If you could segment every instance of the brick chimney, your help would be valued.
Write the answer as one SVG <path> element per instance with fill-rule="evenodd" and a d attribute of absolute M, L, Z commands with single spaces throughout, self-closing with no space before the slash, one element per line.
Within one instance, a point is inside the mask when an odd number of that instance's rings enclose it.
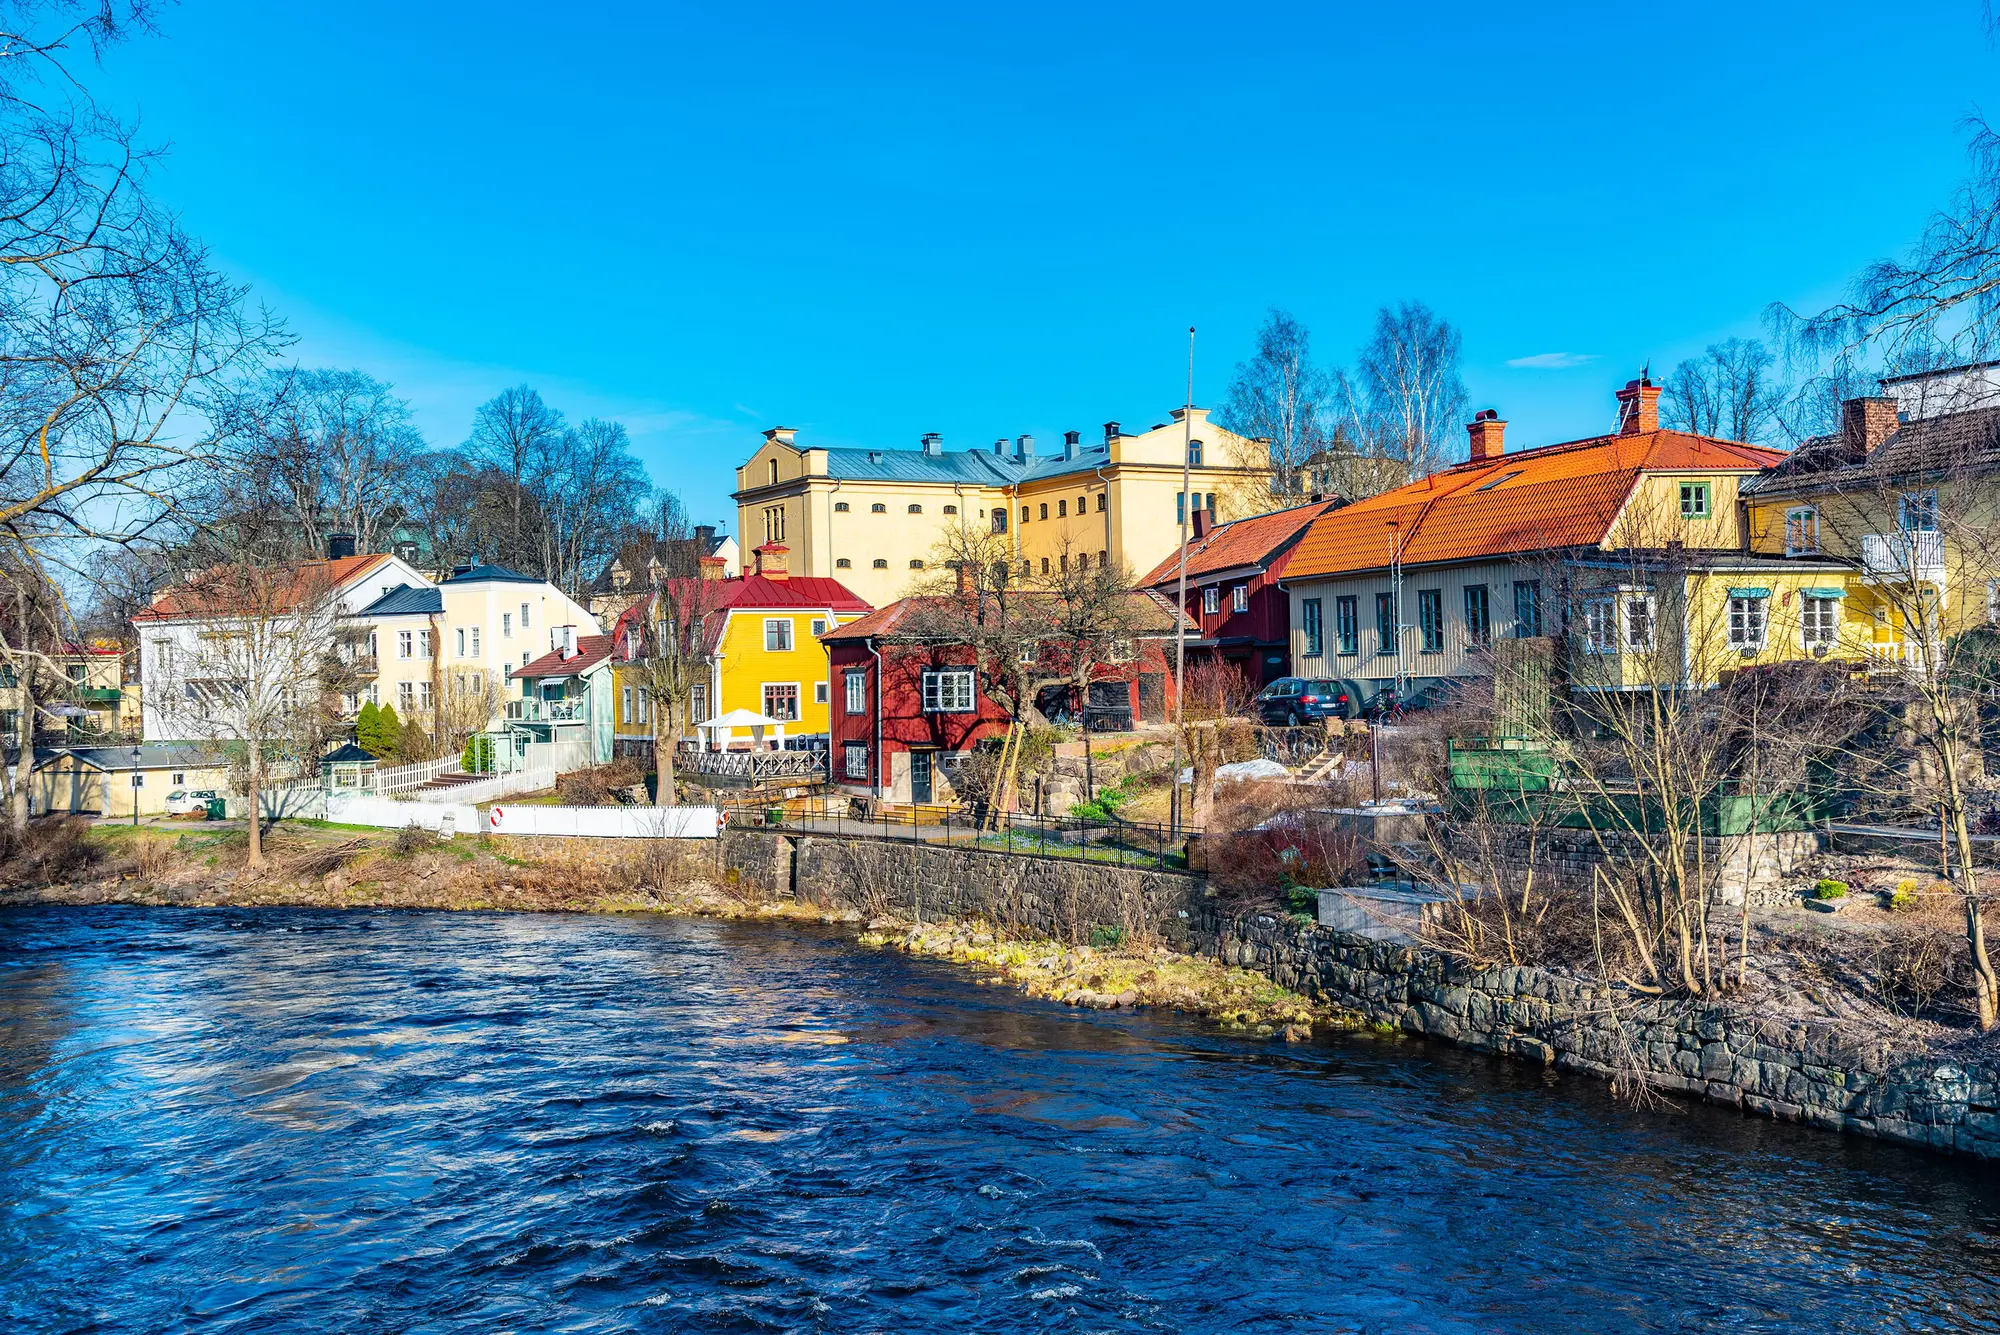
<path fill-rule="evenodd" d="M 1860 397 L 1842 401 L 1842 439 L 1844 457 L 1859 463 L 1898 429 L 1898 400 L 1892 397 Z"/>
<path fill-rule="evenodd" d="M 1659 430 L 1658 403 L 1661 389 L 1643 377 L 1629 382 L 1616 395 L 1619 405 L 1618 436 L 1653 432 Z"/>
<path fill-rule="evenodd" d="M 1197 542 L 1205 539 L 1211 529 L 1212 513 L 1207 507 L 1194 509 L 1191 516 L 1191 540 Z"/>
<path fill-rule="evenodd" d="M 959 561 L 954 563 L 957 594 L 963 599 L 970 599 L 974 593 L 974 582 L 971 564 L 967 561 Z"/>
<path fill-rule="evenodd" d="M 787 546 L 777 542 L 767 542 L 754 550 L 755 565 L 754 572 L 758 575 L 776 582 L 788 581 Z"/>
<path fill-rule="evenodd" d="M 1503 441 L 1506 422 L 1498 417 L 1497 411 L 1491 408 L 1479 411 L 1472 422 L 1467 425 L 1469 436 L 1469 457 L 1474 463 L 1500 457 L 1504 451 Z"/>
<path fill-rule="evenodd" d="M 700 578 L 704 580 L 721 580 L 726 578 L 727 561 L 721 556 L 703 556 L 698 559 Z"/>

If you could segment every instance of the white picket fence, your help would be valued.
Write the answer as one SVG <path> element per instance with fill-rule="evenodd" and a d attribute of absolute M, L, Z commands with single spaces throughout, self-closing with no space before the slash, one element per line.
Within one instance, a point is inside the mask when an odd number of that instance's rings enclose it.
<path fill-rule="evenodd" d="M 461 764 L 461 756 L 452 755 L 428 761 L 377 769 L 375 777 L 375 791 L 382 795 L 411 790 L 442 774 L 459 771 Z"/>
<path fill-rule="evenodd" d="M 482 804 L 519 793 L 542 791 L 555 787 L 558 772 L 551 767 L 498 774 L 486 779 L 432 790 L 420 790 L 414 795 L 417 801 L 468 804 Z"/>
<path fill-rule="evenodd" d="M 476 833 L 480 830 L 479 814 L 476 807 L 462 803 L 411 802 L 357 794 L 334 796 L 327 801 L 327 819 L 339 823 L 401 829 L 413 824 L 439 833 Z"/>
<path fill-rule="evenodd" d="M 720 828 L 720 811 L 714 807 L 641 808 L 637 807 L 551 807 L 495 803 L 487 813 L 487 830 L 497 834 L 534 835 L 597 838 L 716 838 Z"/>

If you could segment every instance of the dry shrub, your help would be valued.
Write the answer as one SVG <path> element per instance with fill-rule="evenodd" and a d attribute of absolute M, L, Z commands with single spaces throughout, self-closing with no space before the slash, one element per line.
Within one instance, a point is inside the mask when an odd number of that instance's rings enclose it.
<path fill-rule="evenodd" d="M 1897 1012 L 1917 1017 L 1928 1013 L 1946 990 L 1970 984 L 1961 937 L 1934 925 L 1893 933 L 1876 946 L 1874 965 L 1883 1001 Z"/>
<path fill-rule="evenodd" d="M 565 774 L 559 777 L 556 788 L 558 803 L 570 806 L 603 806 L 619 804 L 613 790 L 644 784 L 644 775 L 635 761 L 627 758 L 614 761 L 610 764 Z"/>
<path fill-rule="evenodd" d="M 1273 818 L 1264 826 L 1211 837 L 1207 842 L 1211 885 L 1226 912 L 1241 913 L 1274 908 L 1303 912 L 1311 910 L 1309 891 L 1352 884 L 1366 869 L 1360 839 L 1329 813 L 1299 809 Z"/>
<path fill-rule="evenodd" d="M 413 822 L 399 830 L 392 845 L 392 852 L 399 857 L 409 857 L 436 850 L 443 842 L 437 834 Z"/>
<path fill-rule="evenodd" d="M 18 884 L 49 884 L 72 879 L 97 865 L 103 858 L 103 849 L 91 840 L 89 819 L 78 816 L 61 816 L 32 823 L 21 843 L 6 863 L 8 879 Z"/>
<path fill-rule="evenodd" d="M 1476 965 L 1514 964 L 1585 969 L 1595 972 L 1601 962 L 1608 976 L 1636 976 L 1637 959 L 1630 957 L 1630 943 L 1623 932 L 1598 932 L 1589 896 L 1565 890 L 1531 896 L 1524 910 L 1518 896 L 1482 894 L 1443 903 L 1425 925 L 1424 942 L 1445 953 Z"/>
<path fill-rule="evenodd" d="M 633 860 L 636 864 L 635 873 L 640 886 L 653 889 L 664 889 L 705 879 L 709 864 L 703 847 L 693 841 L 659 838 L 645 840 Z"/>
<path fill-rule="evenodd" d="M 136 840 L 133 853 L 137 879 L 145 886 L 152 887 L 162 883 L 176 860 L 179 840 L 147 835 Z"/>

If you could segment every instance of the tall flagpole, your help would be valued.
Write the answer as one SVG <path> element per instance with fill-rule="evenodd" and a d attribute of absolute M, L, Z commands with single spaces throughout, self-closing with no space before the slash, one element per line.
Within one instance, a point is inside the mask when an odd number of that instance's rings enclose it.
<path fill-rule="evenodd" d="M 1193 506 L 1191 494 L 1191 440 L 1194 364 L 1194 326 L 1188 330 L 1187 384 L 1184 413 L 1183 484 L 1180 509 L 1181 527 L 1176 615 L 1176 638 L 1173 785 L 1170 818 L 1172 832 L 1178 833 L 1182 824 L 1180 773 L 1184 715 L 1184 676 L 1186 643 L 1187 565 L 1190 525 Z"/>

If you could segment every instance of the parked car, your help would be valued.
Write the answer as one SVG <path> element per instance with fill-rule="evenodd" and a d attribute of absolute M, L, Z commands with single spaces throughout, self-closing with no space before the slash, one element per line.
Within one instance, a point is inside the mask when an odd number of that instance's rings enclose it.
<path fill-rule="evenodd" d="M 206 814 L 210 802 L 220 798 L 220 793 L 215 790 L 196 790 L 174 789 L 165 798 L 165 813 L 170 816 L 179 815 Z"/>
<path fill-rule="evenodd" d="M 1289 677 L 1273 681 L 1255 698 L 1255 708 L 1260 721 L 1271 726 L 1296 726 L 1324 719 L 1342 719 L 1352 716 L 1355 711 L 1353 698 L 1339 682 L 1328 679 L 1312 679 Z"/>

